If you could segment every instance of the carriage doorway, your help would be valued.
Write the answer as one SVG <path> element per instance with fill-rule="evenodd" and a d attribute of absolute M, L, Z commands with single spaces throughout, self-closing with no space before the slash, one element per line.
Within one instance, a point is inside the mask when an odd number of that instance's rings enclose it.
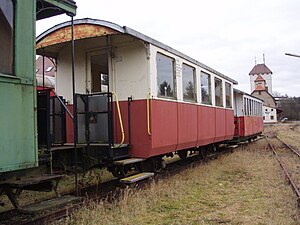
<path fill-rule="evenodd" d="M 98 54 L 93 54 L 90 56 L 91 68 L 91 91 L 92 93 L 101 92 L 108 92 L 109 90 L 109 77 L 108 70 L 109 72 L 108 65 L 108 58 L 106 53 L 96 53 Z"/>

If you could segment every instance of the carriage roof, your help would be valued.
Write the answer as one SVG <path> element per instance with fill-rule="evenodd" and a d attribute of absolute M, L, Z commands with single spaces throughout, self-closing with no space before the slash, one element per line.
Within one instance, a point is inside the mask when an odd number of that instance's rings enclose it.
<path fill-rule="evenodd" d="M 202 63 L 176 50 L 167 45 L 164 44 L 129 27 L 125 26 L 121 26 L 117 24 L 110 22 L 102 20 L 86 18 L 84 19 L 79 19 L 74 21 L 74 25 L 80 25 L 87 24 L 91 25 L 104 27 L 108 28 L 113 31 L 122 34 L 126 34 L 148 43 L 156 46 L 178 56 L 215 74 L 235 84 L 239 84 L 237 81 L 221 73 Z M 71 22 L 69 21 L 57 25 L 49 29 L 37 37 L 37 48 L 48 47 L 44 45 L 39 47 L 39 42 L 40 42 L 49 35 L 54 32 L 67 27 L 71 26 Z M 80 36 L 80 40 L 81 39 L 92 37 L 89 32 L 88 34 L 89 36 L 84 37 Z"/>

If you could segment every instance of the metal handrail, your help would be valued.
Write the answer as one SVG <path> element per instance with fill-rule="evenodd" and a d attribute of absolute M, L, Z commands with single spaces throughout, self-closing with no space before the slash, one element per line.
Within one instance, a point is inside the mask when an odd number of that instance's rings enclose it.
<path fill-rule="evenodd" d="M 118 97 L 116 93 L 114 92 L 110 92 L 115 96 L 116 100 L 116 103 L 118 114 L 120 125 L 121 132 L 122 134 L 122 138 L 121 143 L 117 146 L 112 148 L 117 148 L 121 146 L 124 142 L 125 138 L 125 133 L 124 131 L 122 118 L 120 109 Z"/>
<path fill-rule="evenodd" d="M 151 93 L 149 92 L 147 95 L 147 127 L 148 135 L 151 136 L 150 120 L 150 97 Z"/>
<path fill-rule="evenodd" d="M 73 121 L 74 121 L 74 117 L 67 107 L 61 99 L 54 90 L 51 90 L 55 95 L 61 104 L 65 109 Z"/>

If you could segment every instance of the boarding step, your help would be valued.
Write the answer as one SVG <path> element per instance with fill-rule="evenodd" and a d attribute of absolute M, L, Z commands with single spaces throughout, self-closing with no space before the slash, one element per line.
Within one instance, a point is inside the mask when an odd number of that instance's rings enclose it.
<path fill-rule="evenodd" d="M 75 196 L 70 195 L 66 195 L 66 196 L 57 197 L 53 199 L 48 200 L 30 205 L 22 207 L 20 210 L 21 211 L 24 213 L 29 214 L 34 214 L 43 211 L 55 208 L 59 206 L 61 206 L 69 204 L 76 202 L 80 200 L 80 198 Z"/>
<path fill-rule="evenodd" d="M 18 197 L 21 193 L 23 190 L 42 191 L 50 191 L 54 190 L 57 197 L 58 196 L 59 196 L 57 188 L 58 188 L 59 181 L 60 181 L 63 176 L 64 175 L 59 175 L 45 174 L 45 175 L 37 177 L 29 177 L 24 179 L 18 180 L 10 181 L 6 183 L 0 183 L 0 194 L 5 193 L 15 208 L 20 209 L 20 205 L 18 201 Z M 16 189 L 15 191 L 13 190 Z"/>
<path fill-rule="evenodd" d="M 144 172 L 142 173 L 136 174 L 129 177 L 128 177 L 121 179 L 120 180 L 121 183 L 127 184 L 131 184 L 139 181 L 145 179 L 149 178 L 154 176 L 154 173 L 148 172 Z"/>
<path fill-rule="evenodd" d="M 116 161 L 113 162 L 114 165 L 122 166 L 136 163 L 141 162 L 146 160 L 142 158 L 127 158 L 129 159 L 125 159 Z"/>
<path fill-rule="evenodd" d="M 41 184 L 45 182 L 54 181 L 58 182 L 64 175 L 60 175 L 44 174 L 44 175 L 36 177 L 31 177 L 19 180 L 11 181 L 7 184 L 13 188 L 21 188 L 25 190 L 33 190 L 31 189 L 26 189 L 29 187 L 36 185 Z"/>

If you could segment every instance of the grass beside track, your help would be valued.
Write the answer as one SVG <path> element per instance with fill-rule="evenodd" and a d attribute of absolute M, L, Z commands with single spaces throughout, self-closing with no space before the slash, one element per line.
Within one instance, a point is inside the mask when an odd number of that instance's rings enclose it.
<path fill-rule="evenodd" d="M 221 223 L 228 224 L 299 224 L 297 216 L 298 212 L 295 197 L 289 185 L 285 182 L 283 174 L 276 160 L 266 145 L 265 140 L 260 140 L 255 143 L 247 146 L 241 147 L 232 154 L 222 155 L 218 159 L 192 167 L 176 175 L 160 181 L 151 183 L 147 188 L 140 190 L 129 188 L 124 191 L 122 197 L 112 203 L 105 201 L 88 204 L 77 213 L 58 223 L 73 224 L 217 224 Z"/>

